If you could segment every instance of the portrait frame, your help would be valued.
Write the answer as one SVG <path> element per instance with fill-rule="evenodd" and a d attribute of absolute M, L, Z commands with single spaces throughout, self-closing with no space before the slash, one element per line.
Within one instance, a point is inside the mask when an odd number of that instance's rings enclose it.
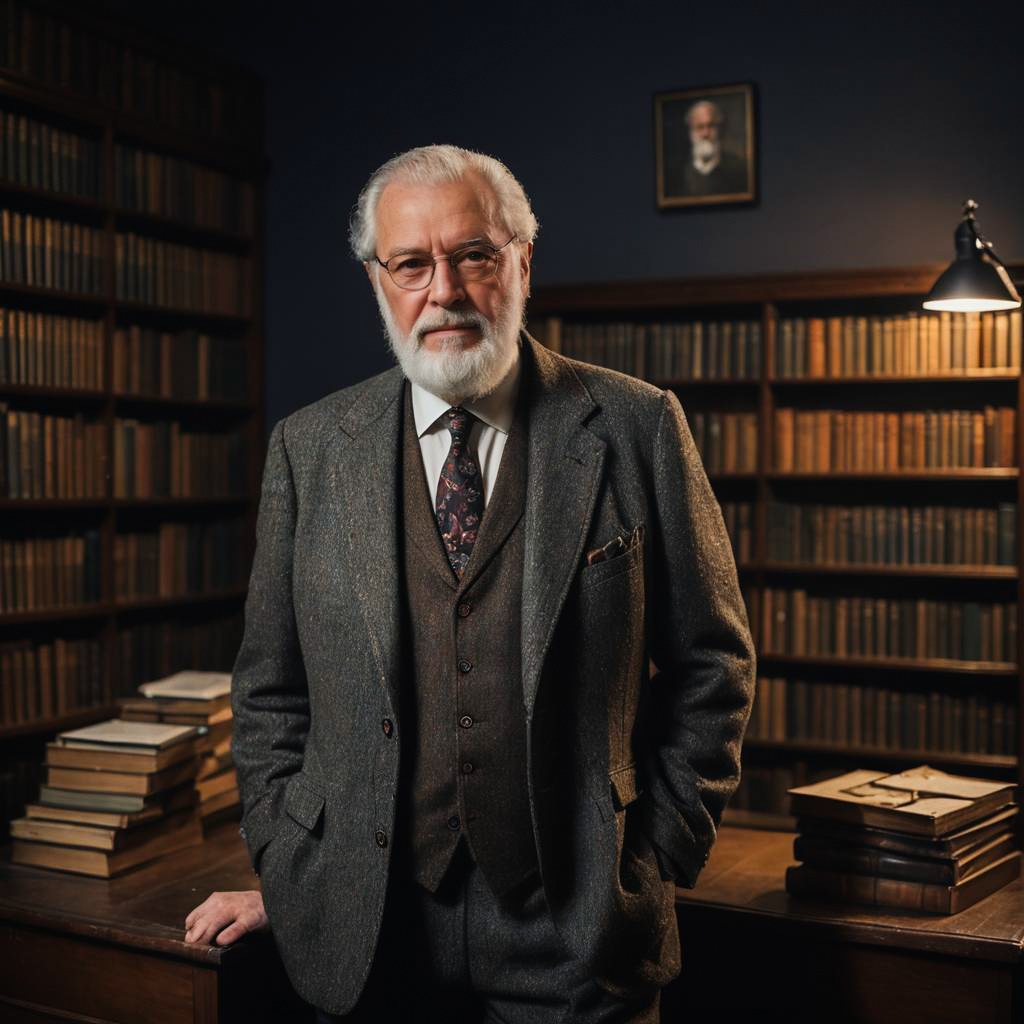
<path fill-rule="evenodd" d="M 754 82 L 743 82 L 724 85 L 702 86 L 654 94 L 654 120 L 657 205 L 659 209 L 688 208 L 755 203 L 757 199 L 757 132 Z M 701 161 L 695 157 L 691 122 L 703 137 L 700 142 L 713 154 Z"/>

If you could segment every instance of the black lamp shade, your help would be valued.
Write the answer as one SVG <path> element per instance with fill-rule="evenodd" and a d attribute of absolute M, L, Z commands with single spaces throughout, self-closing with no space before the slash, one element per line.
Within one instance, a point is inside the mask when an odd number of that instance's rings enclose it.
<path fill-rule="evenodd" d="M 958 227 L 955 234 L 957 257 L 936 281 L 923 303 L 925 309 L 959 312 L 978 312 L 1013 309 L 1021 306 L 1021 299 L 1003 266 L 990 258 L 986 250 L 977 248 L 976 235 L 966 219 Z"/>

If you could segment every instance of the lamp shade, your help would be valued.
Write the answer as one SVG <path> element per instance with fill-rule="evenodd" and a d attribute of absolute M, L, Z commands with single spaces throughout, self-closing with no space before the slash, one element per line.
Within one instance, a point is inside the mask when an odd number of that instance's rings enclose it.
<path fill-rule="evenodd" d="M 956 258 L 937 280 L 923 303 L 925 309 L 958 312 L 979 312 L 1014 309 L 1021 306 L 1021 300 L 1005 268 L 991 250 L 991 245 L 979 237 L 973 216 L 973 210 L 977 205 L 970 201 L 965 207 L 965 216 L 955 231 Z"/>

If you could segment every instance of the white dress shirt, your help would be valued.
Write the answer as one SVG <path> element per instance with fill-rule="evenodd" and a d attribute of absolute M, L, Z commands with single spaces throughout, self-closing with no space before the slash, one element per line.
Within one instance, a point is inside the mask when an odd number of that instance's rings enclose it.
<path fill-rule="evenodd" d="M 494 392 L 482 399 L 463 403 L 462 407 L 475 416 L 469 439 L 469 448 L 475 455 L 483 477 L 485 508 L 490 499 L 508 434 L 512 424 L 521 373 L 521 348 L 513 366 Z M 439 478 L 451 445 L 451 435 L 443 415 L 451 408 L 448 402 L 426 390 L 416 383 L 411 381 L 411 395 L 416 430 L 420 446 L 427 487 L 432 504 L 435 500 Z"/>

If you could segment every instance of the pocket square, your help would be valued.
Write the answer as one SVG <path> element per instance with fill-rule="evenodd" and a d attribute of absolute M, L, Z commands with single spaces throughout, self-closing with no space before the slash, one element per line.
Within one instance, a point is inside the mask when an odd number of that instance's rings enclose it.
<path fill-rule="evenodd" d="M 643 536 L 643 525 L 637 525 L 628 535 L 620 534 L 604 545 L 588 552 L 586 556 L 586 562 L 588 566 L 602 562 L 623 554 L 636 544 L 642 542 Z"/>

